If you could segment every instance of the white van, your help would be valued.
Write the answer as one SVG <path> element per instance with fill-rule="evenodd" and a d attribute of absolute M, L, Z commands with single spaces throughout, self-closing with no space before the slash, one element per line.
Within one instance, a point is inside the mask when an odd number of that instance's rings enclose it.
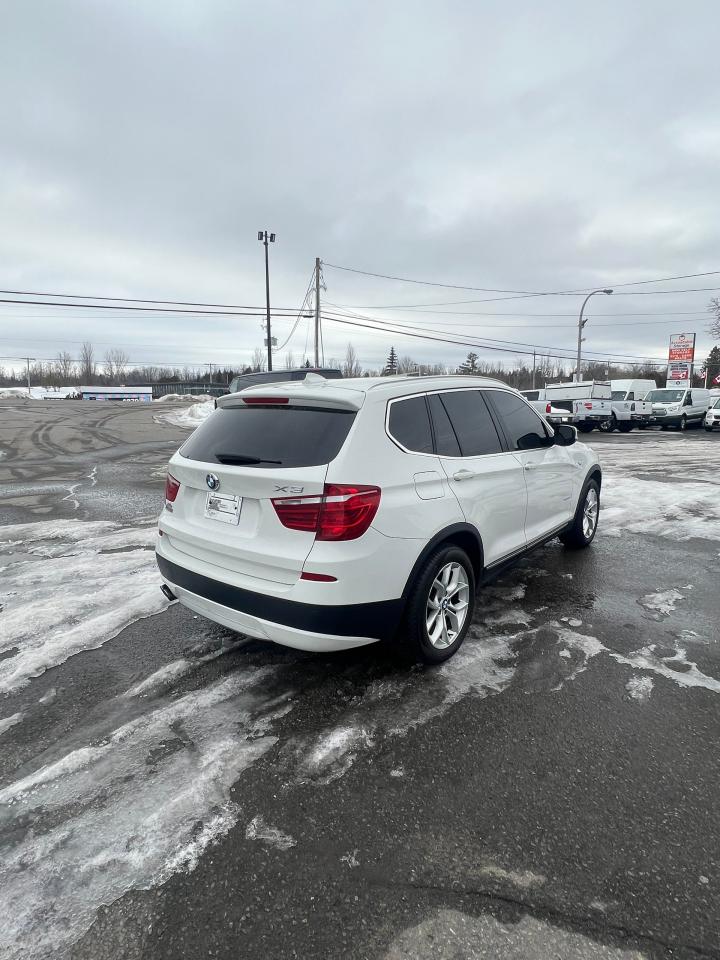
<path fill-rule="evenodd" d="M 691 426 L 700 427 L 703 423 L 711 402 L 710 391 L 703 388 L 678 387 L 659 388 L 651 391 L 645 398 L 652 403 L 651 424 L 661 425 L 663 429 L 673 426 L 682 431 Z"/>

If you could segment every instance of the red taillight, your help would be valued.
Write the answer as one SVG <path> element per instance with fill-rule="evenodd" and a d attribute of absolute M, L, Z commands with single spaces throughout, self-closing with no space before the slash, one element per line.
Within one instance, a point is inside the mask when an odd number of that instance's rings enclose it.
<path fill-rule="evenodd" d="M 551 405 L 552 404 L 548 403 L 546 405 L 546 414 L 550 414 L 552 409 Z"/>
<path fill-rule="evenodd" d="M 317 582 L 336 582 L 337 578 L 333 576 L 325 574 L 313 573 L 307 571 L 303 571 L 300 576 L 301 581 L 302 580 Z"/>
<path fill-rule="evenodd" d="M 592 410 L 593 406 L 592 403 L 590 403 L 586 402 L 584 405 L 586 409 L 591 410 Z"/>
<path fill-rule="evenodd" d="M 261 397 L 253 396 L 251 397 L 242 397 L 244 404 L 251 404 L 268 405 L 289 404 L 289 398 L 285 397 Z"/>
<path fill-rule="evenodd" d="M 378 487 L 361 485 L 325 484 L 323 496 L 272 499 L 272 503 L 281 522 L 286 528 L 307 532 L 314 532 L 318 541 L 341 541 L 357 539 L 367 531 L 379 507 L 381 492 Z"/>
<path fill-rule="evenodd" d="M 165 499 L 170 502 L 174 502 L 181 486 L 180 482 L 168 473 L 166 477 L 165 492 Z"/>

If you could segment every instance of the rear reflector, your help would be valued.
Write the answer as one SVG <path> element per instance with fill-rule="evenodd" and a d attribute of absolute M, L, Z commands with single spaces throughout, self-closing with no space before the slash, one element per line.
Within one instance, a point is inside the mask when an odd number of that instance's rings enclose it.
<path fill-rule="evenodd" d="M 168 473 L 166 477 L 165 492 L 165 499 L 170 502 L 174 502 L 181 486 L 180 482 Z"/>
<path fill-rule="evenodd" d="M 324 574 L 313 573 L 305 571 L 301 573 L 300 579 L 303 580 L 317 582 L 336 582 L 337 578 L 333 576 Z"/>
<path fill-rule="evenodd" d="M 303 497 L 273 499 L 272 503 L 281 522 L 286 528 L 307 532 L 314 532 L 318 541 L 345 541 L 359 538 L 366 532 L 375 516 L 380 502 L 381 492 L 378 487 L 361 485 L 325 484 L 323 495 Z"/>
<path fill-rule="evenodd" d="M 254 396 L 252 397 L 242 397 L 244 403 L 250 405 L 254 404 L 261 405 L 281 405 L 289 403 L 289 398 L 285 397 L 260 397 Z"/>

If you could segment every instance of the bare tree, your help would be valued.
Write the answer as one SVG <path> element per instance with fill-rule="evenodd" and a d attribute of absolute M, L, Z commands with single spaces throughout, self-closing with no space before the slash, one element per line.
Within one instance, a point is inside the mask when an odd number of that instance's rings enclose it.
<path fill-rule="evenodd" d="M 285 370 L 291 370 L 295 368 L 295 361 L 293 351 L 289 350 L 286 355 L 285 360 Z"/>
<path fill-rule="evenodd" d="M 397 372 L 400 374 L 407 374 L 416 372 L 418 368 L 417 362 L 411 357 L 407 355 L 405 355 L 399 358 L 397 366 Z"/>
<path fill-rule="evenodd" d="M 346 352 L 345 360 L 342 368 L 343 376 L 347 378 L 350 377 L 359 377 L 362 373 L 362 368 L 358 360 L 356 352 L 352 343 L 348 342 Z"/>
<path fill-rule="evenodd" d="M 55 371 L 60 384 L 65 385 L 72 379 L 74 373 L 72 356 L 66 351 L 62 351 L 57 354 L 54 363 Z"/>
<path fill-rule="evenodd" d="M 720 298 L 714 296 L 710 301 L 707 308 L 712 317 L 711 324 L 709 330 L 710 334 L 716 339 L 720 339 Z"/>
<path fill-rule="evenodd" d="M 252 366 L 253 372 L 260 372 L 266 370 L 266 354 L 261 348 L 255 348 L 253 355 L 251 364 Z"/>
<path fill-rule="evenodd" d="M 123 382 L 126 376 L 128 363 L 129 359 L 126 352 L 118 348 L 112 348 L 105 353 L 104 361 L 108 380 L 113 383 L 119 383 Z"/>
<path fill-rule="evenodd" d="M 92 384 L 97 375 L 97 367 L 94 352 L 94 348 L 91 343 L 86 341 L 82 344 L 79 355 L 80 377 L 82 382 L 86 385 Z"/>

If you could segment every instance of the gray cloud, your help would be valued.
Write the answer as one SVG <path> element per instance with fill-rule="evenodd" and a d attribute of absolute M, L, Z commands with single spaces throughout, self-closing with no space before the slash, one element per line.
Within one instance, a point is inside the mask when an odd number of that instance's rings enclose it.
<path fill-rule="evenodd" d="M 553 290 L 718 269 L 720 124 L 717 108 L 717 4 L 708 2 L 583 5 L 569 3 L 283 3 L 164 2 L 107 5 L 77 0 L 35 1 L 6 8 L 0 46 L 0 285 L 4 287 L 262 304 L 264 298 L 262 252 L 255 231 L 266 226 L 279 235 L 272 253 L 273 301 L 299 307 L 315 257 L 383 273 L 510 289 Z M 138 360 L 245 360 L 262 338 L 256 319 L 87 316 L 90 311 L 4 307 L 0 354 L 42 353 L 86 337 L 124 346 Z M 662 357 L 669 332 L 696 328 L 703 348 L 710 347 L 703 315 L 710 293 L 621 297 L 593 301 L 587 349 Z M 451 328 L 476 322 L 477 334 L 573 348 L 572 318 L 462 317 L 377 310 L 379 317 Z M 366 306 L 469 298 L 457 292 L 362 278 L 327 269 L 328 301 Z M 376 365 L 389 350 L 390 338 L 327 324 L 326 351 L 339 356 L 351 337 L 364 363 Z M 571 314 L 580 305 L 574 298 L 544 298 L 455 309 Z M 399 352 L 457 362 L 466 349 L 395 339 Z M 675 311 L 681 315 L 618 318 L 617 328 L 602 313 Z M 289 344 L 299 356 L 305 346 L 305 324 Z M 667 287 L 719 285 L 711 278 Z M 284 340 L 291 321 L 278 320 L 277 335 Z"/>

